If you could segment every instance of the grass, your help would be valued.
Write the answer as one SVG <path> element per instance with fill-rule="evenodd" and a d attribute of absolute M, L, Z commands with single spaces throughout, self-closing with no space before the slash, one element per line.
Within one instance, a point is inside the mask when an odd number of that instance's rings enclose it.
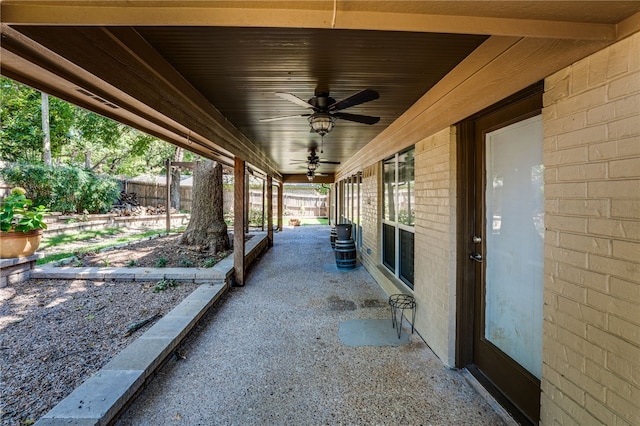
<path fill-rule="evenodd" d="M 90 245 L 77 250 L 71 250 L 49 255 L 37 260 L 37 264 L 40 265 L 65 259 L 80 254 L 88 252 L 95 252 L 106 248 L 125 243 L 136 241 L 158 235 L 162 235 L 166 233 L 164 230 L 149 230 L 138 234 L 125 236 L 103 243 Z M 66 233 L 43 238 L 41 245 L 44 249 L 79 242 L 86 241 L 98 237 L 113 236 L 124 232 L 122 228 L 109 228 L 102 230 L 86 230 L 73 233 Z M 329 218 L 318 217 L 316 218 L 301 218 L 301 225 L 329 225 Z M 176 229 L 172 229 L 173 232 L 184 230 L 184 226 Z M 167 261 L 163 259 L 158 259 L 160 264 Z M 211 263 L 211 267 L 218 261 L 214 259 Z"/>
<path fill-rule="evenodd" d="M 136 241 L 158 235 L 166 234 L 165 230 L 149 230 L 139 234 L 124 236 L 115 239 L 104 243 L 90 245 L 74 251 L 71 250 L 49 255 L 37 260 L 37 264 L 40 265 L 68 258 L 74 256 L 79 253 L 93 252 L 117 245 L 129 242 Z M 54 247 L 72 243 L 85 241 L 100 236 L 112 236 L 124 232 L 119 228 L 110 228 L 103 230 L 89 230 L 66 234 L 62 234 L 44 238 L 42 244 L 44 248 Z"/>
<path fill-rule="evenodd" d="M 108 228 L 103 230 L 85 230 L 73 233 L 65 233 L 43 238 L 41 246 L 44 248 L 49 248 L 61 245 L 78 242 L 89 240 L 97 237 L 112 236 L 123 232 L 122 228 Z"/>
<path fill-rule="evenodd" d="M 329 223 L 329 219 L 327 218 L 320 217 L 316 217 L 314 218 L 304 218 L 300 219 L 301 223 L 301 226 L 310 225 L 328 225 Z"/>

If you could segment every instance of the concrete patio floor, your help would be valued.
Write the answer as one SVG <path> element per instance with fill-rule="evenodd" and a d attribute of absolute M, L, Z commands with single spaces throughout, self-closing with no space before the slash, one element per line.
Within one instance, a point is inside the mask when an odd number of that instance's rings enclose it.
<path fill-rule="evenodd" d="M 117 421 L 116 425 L 206 425 L 227 424 L 250 425 L 371 424 L 436 425 L 499 425 L 505 422 L 486 400 L 475 391 L 460 372 L 446 368 L 416 333 L 399 346 L 369 346 L 347 345 L 339 339 L 340 325 L 352 320 L 387 319 L 389 331 L 393 333 L 386 295 L 362 266 L 350 271 L 339 271 L 335 266 L 334 255 L 329 242 L 329 226 L 307 226 L 287 229 L 274 235 L 275 244 L 251 270 L 245 286 L 231 289 L 204 318 L 177 351 L 185 358 L 174 356 L 161 368 Z M 404 338 L 410 331 L 405 320 Z"/>

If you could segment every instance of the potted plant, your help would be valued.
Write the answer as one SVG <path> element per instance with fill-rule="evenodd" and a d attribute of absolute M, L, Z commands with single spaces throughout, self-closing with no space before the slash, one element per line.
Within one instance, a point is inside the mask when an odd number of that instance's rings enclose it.
<path fill-rule="evenodd" d="M 11 190 L 10 194 L 4 197 L 0 203 L 0 258 L 10 258 L 26 256 L 33 254 L 38 247 L 42 236 L 42 230 L 48 228 L 44 220 L 44 215 L 47 211 L 44 206 L 32 207 L 33 201 L 27 198 L 25 189 L 20 187 L 16 187 Z"/>

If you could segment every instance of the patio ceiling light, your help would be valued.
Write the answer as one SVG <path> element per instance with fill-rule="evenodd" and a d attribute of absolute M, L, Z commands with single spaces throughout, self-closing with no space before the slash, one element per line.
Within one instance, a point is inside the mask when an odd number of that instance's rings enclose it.
<path fill-rule="evenodd" d="M 322 136 L 323 136 L 330 132 L 333 128 L 336 119 L 334 117 L 327 113 L 318 112 L 310 116 L 308 120 L 312 130 Z"/>

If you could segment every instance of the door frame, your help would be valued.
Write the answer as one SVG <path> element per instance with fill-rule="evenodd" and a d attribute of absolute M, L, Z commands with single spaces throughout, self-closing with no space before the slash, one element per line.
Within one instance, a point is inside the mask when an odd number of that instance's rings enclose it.
<path fill-rule="evenodd" d="M 474 182 L 482 171 L 476 171 L 477 154 L 474 129 L 476 120 L 517 103 L 524 102 L 541 105 L 544 83 L 541 81 L 466 119 L 457 124 L 456 156 L 457 160 L 457 195 L 456 224 L 457 228 L 456 243 L 457 260 L 456 271 L 456 351 L 455 360 L 457 368 L 466 368 L 516 420 L 523 424 L 530 424 L 529 419 L 497 389 L 474 365 L 474 332 L 476 312 L 475 265 L 468 257 L 477 250 L 471 238 L 475 229 L 476 199 L 484 199 L 483 194 L 476 195 Z"/>

